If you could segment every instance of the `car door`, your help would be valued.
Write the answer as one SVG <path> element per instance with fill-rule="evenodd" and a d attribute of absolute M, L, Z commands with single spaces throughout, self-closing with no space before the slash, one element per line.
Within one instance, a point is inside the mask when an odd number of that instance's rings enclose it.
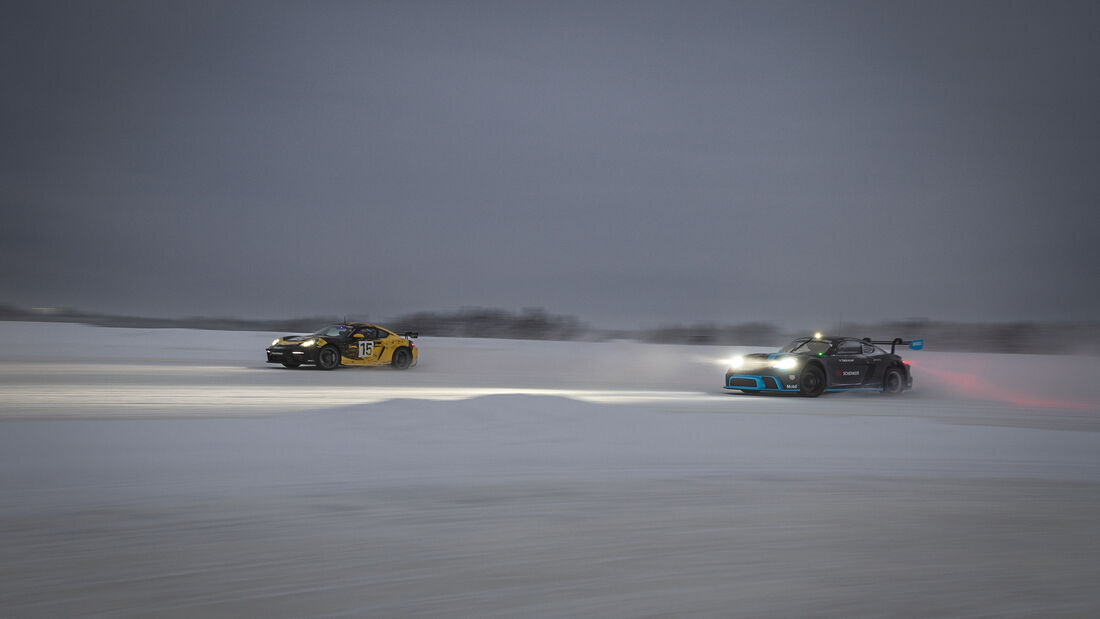
<path fill-rule="evenodd" d="M 873 386 L 878 385 L 882 382 L 886 364 L 887 356 L 885 352 L 870 343 L 863 342 L 863 354 L 867 361 L 867 370 L 864 379 L 864 384 Z"/>
<path fill-rule="evenodd" d="M 365 364 L 373 361 L 377 354 L 374 343 L 375 331 L 374 327 L 358 327 L 355 331 L 348 343 L 348 352 L 344 355 L 352 358 L 357 362 Z"/>
<path fill-rule="evenodd" d="M 829 382 L 830 386 L 847 387 L 862 385 L 867 378 L 870 363 L 867 356 L 863 354 L 863 343 L 857 340 L 842 340 L 837 344 L 833 359 L 832 370 Z"/>
<path fill-rule="evenodd" d="M 385 348 L 381 339 L 383 335 L 379 329 L 369 326 L 359 327 L 353 339 L 355 348 L 354 352 L 356 356 L 354 358 L 366 364 L 373 364 L 378 363 L 379 359 Z"/>

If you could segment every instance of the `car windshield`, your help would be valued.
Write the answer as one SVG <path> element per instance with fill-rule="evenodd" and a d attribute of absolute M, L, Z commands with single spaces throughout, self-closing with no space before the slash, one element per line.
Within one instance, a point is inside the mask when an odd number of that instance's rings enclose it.
<path fill-rule="evenodd" d="M 334 325 L 326 327 L 315 332 L 311 335 L 320 336 L 339 337 L 344 336 L 351 332 L 351 328 L 345 325 Z"/>
<path fill-rule="evenodd" d="M 793 341 L 779 350 L 780 353 L 807 353 L 817 354 L 826 352 L 831 346 L 831 342 L 828 340 L 805 338 L 801 338 Z"/>

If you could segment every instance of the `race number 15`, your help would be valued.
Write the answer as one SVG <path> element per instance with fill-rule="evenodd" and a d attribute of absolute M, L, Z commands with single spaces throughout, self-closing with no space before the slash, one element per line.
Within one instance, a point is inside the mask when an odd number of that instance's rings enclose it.
<path fill-rule="evenodd" d="M 359 341 L 358 346 L 359 358 L 365 358 L 371 356 L 373 350 L 374 342 L 372 341 Z"/>

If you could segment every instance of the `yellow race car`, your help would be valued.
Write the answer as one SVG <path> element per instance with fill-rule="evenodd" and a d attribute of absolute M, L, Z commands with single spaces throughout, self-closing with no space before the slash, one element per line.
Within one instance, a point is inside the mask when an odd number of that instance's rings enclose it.
<path fill-rule="evenodd" d="M 316 365 L 320 369 L 331 370 L 341 365 L 356 366 L 388 366 L 402 370 L 415 366 L 418 361 L 418 351 L 412 339 L 419 336 L 413 331 L 400 335 L 372 324 L 351 322 L 328 326 L 309 335 L 287 336 L 274 340 L 266 350 L 268 363 L 280 363 L 288 368 L 296 368 L 304 364 Z"/>

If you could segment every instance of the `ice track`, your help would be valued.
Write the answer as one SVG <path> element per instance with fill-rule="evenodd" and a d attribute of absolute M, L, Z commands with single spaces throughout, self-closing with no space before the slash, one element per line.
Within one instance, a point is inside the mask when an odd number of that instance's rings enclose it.
<path fill-rule="evenodd" d="M 1096 358 L 912 353 L 917 389 L 898 399 L 865 392 L 817 398 L 745 396 L 722 391 L 720 359 L 738 351 L 705 346 L 421 339 L 421 366 L 405 373 L 383 369 L 291 370 L 262 363 L 262 348 L 277 334 L 111 329 L 62 324 L 0 323 L 0 606 L 0 616 L 106 616 L 634 617 L 639 616 L 1094 616 L 1099 613 L 1100 431 Z"/>

